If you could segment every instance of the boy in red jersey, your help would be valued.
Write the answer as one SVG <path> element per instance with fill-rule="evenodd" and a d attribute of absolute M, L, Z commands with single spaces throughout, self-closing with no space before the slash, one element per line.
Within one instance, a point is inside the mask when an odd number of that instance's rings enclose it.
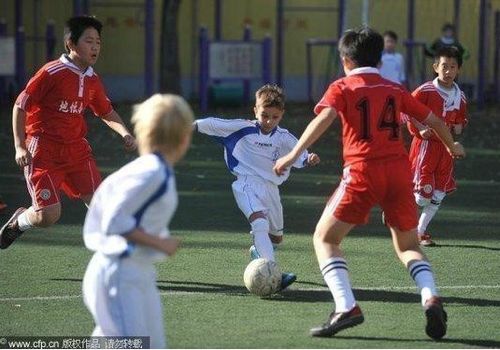
<path fill-rule="evenodd" d="M 417 209 L 413 198 L 410 165 L 400 134 L 400 112 L 410 113 L 418 120 L 434 129 L 454 157 L 465 156 L 464 148 L 458 143 L 454 143 L 447 126 L 425 106 L 412 97 L 402 86 L 381 77 L 377 69 L 383 49 L 383 37 L 367 27 L 356 31 L 347 31 L 340 40 L 339 50 L 346 77 L 333 82 L 314 110 L 317 115 L 309 124 L 293 150 L 276 162 L 275 170 L 279 175 L 294 162 L 302 151 L 313 144 L 327 129 L 338 115 L 342 121 L 344 172 L 340 185 L 328 202 L 315 230 L 313 242 L 321 271 L 334 299 L 335 308 L 325 324 L 311 329 L 312 336 L 332 336 L 343 329 L 357 325 L 364 321 L 363 315 L 355 300 L 349 280 L 347 265 L 340 248 L 341 241 L 356 224 L 367 223 L 370 209 L 377 203 L 384 210 L 397 255 L 409 271 L 420 291 L 427 321 L 426 332 L 432 339 L 440 339 L 445 335 L 447 317 L 437 292 L 431 267 L 419 246 L 416 233 L 417 219 Z"/>
<path fill-rule="evenodd" d="M 102 24 L 93 17 L 79 16 L 68 19 L 66 24 L 64 40 L 68 54 L 64 54 L 57 60 L 48 63 L 38 71 L 18 97 L 13 109 L 13 130 L 17 164 L 24 169 L 28 190 L 32 199 L 32 205 L 28 208 L 18 208 L 0 231 L 0 248 L 5 249 L 25 231 L 33 227 L 47 227 L 57 222 L 61 213 L 59 191 L 63 190 L 70 198 L 81 198 L 88 206 L 94 192 L 102 180 L 91 152 L 90 146 L 85 138 L 87 130 L 83 112 L 88 107 L 112 129 L 122 137 L 126 149 L 132 152 L 136 147 L 135 140 L 119 116 L 114 110 L 99 78 L 91 68 L 97 61 L 100 51 L 100 36 Z"/>
<path fill-rule="evenodd" d="M 412 119 L 410 113 L 408 128 L 413 137 L 410 152 L 410 158 L 415 187 L 414 192 L 416 202 L 422 209 L 417 230 L 420 244 L 424 246 L 434 246 L 431 235 L 427 232 L 427 227 L 437 212 L 446 194 L 453 192 L 456 188 L 456 183 L 454 177 L 453 159 L 447 151 L 446 147 L 436 135 L 426 127 Z M 426 82 L 412 93 L 415 98 L 430 108 L 435 115 L 441 117 L 454 134 L 460 135 L 467 122 L 466 115 L 466 99 L 459 87 L 454 81 L 462 64 L 462 56 L 457 48 L 450 46 L 445 46 L 438 49 L 434 60 L 433 68 L 438 76 L 432 81 Z"/>

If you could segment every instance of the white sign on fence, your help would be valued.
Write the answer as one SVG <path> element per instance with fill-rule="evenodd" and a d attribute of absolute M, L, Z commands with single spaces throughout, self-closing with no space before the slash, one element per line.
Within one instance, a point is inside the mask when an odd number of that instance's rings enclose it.
<path fill-rule="evenodd" d="M 0 37 L 0 76 L 11 76 L 15 75 L 15 43 L 13 37 Z"/>
<path fill-rule="evenodd" d="M 216 79 L 245 78 L 245 79 L 258 78 L 262 77 L 262 45 L 259 43 L 245 43 L 218 42 L 210 44 L 209 53 L 209 74 L 211 78 Z"/>

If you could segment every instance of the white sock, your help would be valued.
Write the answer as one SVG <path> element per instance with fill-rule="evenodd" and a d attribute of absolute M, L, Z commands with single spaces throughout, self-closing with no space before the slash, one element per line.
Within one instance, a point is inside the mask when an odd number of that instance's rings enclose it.
<path fill-rule="evenodd" d="M 24 232 L 25 231 L 33 227 L 33 225 L 30 220 L 28 215 L 29 209 L 26 210 L 18 216 L 17 220 L 19 229 Z"/>
<path fill-rule="evenodd" d="M 345 312 L 351 310 L 356 304 L 356 303 L 351 286 L 348 273 L 346 260 L 338 257 L 333 257 L 320 264 L 320 268 L 323 275 L 324 279 L 330 290 L 334 299 L 335 305 L 335 312 Z"/>
<path fill-rule="evenodd" d="M 437 290 L 434 279 L 433 273 L 429 262 L 421 260 L 422 261 L 417 261 L 410 265 L 408 268 L 410 275 L 415 282 L 418 289 L 421 295 L 421 302 L 423 306 L 425 303 L 430 297 L 438 295 Z"/>
<path fill-rule="evenodd" d="M 269 224 L 267 220 L 262 218 L 259 218 L 251 222 L 252 232 L 254 239 L 254 244 L 258 254 L 262 258 L 267 259 L 271 261 L 275 261 L 274 254 L 273 246 L 271 241 L 269 237 Z"/>
<path fill-rule="evenodd" d="M 433 204 L 431 203 L 423 208 L 422 212 L 420 216 L 417 230 L 419 235 L 423 235 L 426 231 L 429 224 L 437 212 L 439 208 L 439 205 Z"/>

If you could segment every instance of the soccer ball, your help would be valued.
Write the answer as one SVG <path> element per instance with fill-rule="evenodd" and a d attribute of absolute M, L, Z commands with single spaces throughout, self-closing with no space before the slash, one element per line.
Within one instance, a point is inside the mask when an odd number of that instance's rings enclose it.
<path fill-rule="evenodd" d="M 281 271 L 276 263 L 267 259 L 259 258 L 250 262 L 246 268 L 244 274 L 244 283 L 247 289 L 252 293 L 261 297 L 270 295 L 278 291 L 281 281 L 282 276 Z"/>

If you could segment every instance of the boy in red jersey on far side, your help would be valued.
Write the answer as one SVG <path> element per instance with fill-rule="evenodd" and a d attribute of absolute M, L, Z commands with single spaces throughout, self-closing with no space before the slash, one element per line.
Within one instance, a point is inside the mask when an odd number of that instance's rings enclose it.
<path fill-rule="evenodd" d="M 445 196 L 456 189 L 453 159 L 440 139 L 427 127 L 416 121 L 409 114 L 408 128 L 413 137 L 410 152 L 410 158 L 415 187 L 414 192 L 416 202 L 422 209 L 417 230 L 420 244 L 424 246 L 431 246 L 435 244 L 427 230 L 428 225 L 437 212 Z M 467 122 L 466 113 L 466 102 L 465 95 L 454 81 L 462 64 L 462 56 L 457 48 L 450 46 L 445 46 L 438 49 L 435 53 L 433 68 L 438 76 L 433 80 L 425 83 L 416 89 L 412 95 L 432 110 L 435 115 L 441 117 L 453 134 L 460 135 Z"/>
<path fill-rule="evenodd" d="M 61 214 L 60 190 L 64 191 L 71 199 L 81 198 L 88 206 L 94 192 L 102 180 L 86 138 L 87 127 L 84 117 L 84 110 L 88 107 L 112 129 L 122 137 L 126 150 L 133 151 L 136 147 L 136 142 L 118 114 L 114 110 L 106 94 L 100 79 L 92 68 L 99 56 L 102 24 L 95 18 L 87 16 L 78 16 L 69 19 L 66 23 L 64 41 L 67 54 L 63 54 L 59 59 L 46 64 L 32 77 L 17 99 L 13 109 L 13 129 L 15 148 L 15 159 L 18 165 L 23 168 L 32 203 L 27 209 L 23 207 L 17 209 L 0 231 L 0 248 L 5 249 L 26 230 L 35 227 L 47 227 L 57 222 Z"/>
<path fill-rule="evenodd" d="M 344 329 L 364 322 L 364 316 L 354 297 L 349 279 L 347 263 L 340 248 L 341 241 L 355 225 L 367 223 L 370 210 L 377 203 L 385 212 L 386 220 L 391 232 L 395 250 L 400 260 L 408 269 L 420 292 L 422 305 L 427 319 L 426 332 L 432 339 L 439 339 L 445 336 L 447 317 L 438 294 L 430 264 L 419 247 L 416 231 L 417 221 L 417 209 L 412 193 L 412 180 L 409 159 L 400 134 L 400 112 L 409 113 L 421 122 L 434 129 L 454 157 L 461 157 L 465 155 L 463 147 L 454 141 L 446 125 L 425 106 L 415 99 L 402 86 L 381 77 L 378 70 L 384 45 L 382 35 L 368 28 L 346 31 L 339 42 L 339 50 L 346 77 L 332 83 L 314 110 L 317 115 L 309 124 L 293 150 L 276 162 L 275 170 L 279 175 L 296 160 L 303 150 L 312 145 L 328 128 L 338 116 L 342 122 L 344 173 L 339 186 L 328 202 L 316 227 L 313 240 L 315 251 L 324 279 L 334 298 L 335 308 L 325 324 L 311 329 L 311 336 L 331 336 Z"/>

